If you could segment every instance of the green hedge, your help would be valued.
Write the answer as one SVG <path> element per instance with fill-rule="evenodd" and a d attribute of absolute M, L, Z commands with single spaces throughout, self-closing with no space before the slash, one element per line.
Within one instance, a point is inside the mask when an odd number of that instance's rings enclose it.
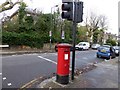
<path fill-rule="evenodd" d="M 116 41 L 112 39 L 107 39 L 106 44 L 111 44 L 109 45 L 116 46 L 117 45 Z"/>
<path fill-rule="evenodd" d="M 49 43 L 50 42 L 50 38 L 48 34 L 46 33 L 40 34 L 42 33 L 30 32 L 28 33 L 24 32 L 20 33 L 12 32 L 11 32 L 6 31 L 2 32 L 2 42 L 3 44 L 7 44 L 11 46 L 17 46 L 24 45 L 32 47 L 31 48 L 35 47 L 38 48 L 42 48 L 44 43 Z M 63 40 L 59 37 L 60 38 L 56 38 L 55 36 L 52 36 L 52 43 L 61 42 L 68 43 L 72 43 L 72 40 L 70 38 L 68 39 Z"/>
<path fill-rule="evenodd" d="M 22 45 L 26 45 L 27 46 L 40 48 L 44 46 L 43 45 L 44 43 L 49 41 L 49 37 L 48 37 L 45 35 L 46 36 L 42 35 L 42 36 L 38 34 L 33 32 L 34 33 L 22 33 L 8 32 L 3 32 L 2 35 L 2 43 L 8 44 L 12 46 L 13 45 L 17 45 L 15 46 Z"/>

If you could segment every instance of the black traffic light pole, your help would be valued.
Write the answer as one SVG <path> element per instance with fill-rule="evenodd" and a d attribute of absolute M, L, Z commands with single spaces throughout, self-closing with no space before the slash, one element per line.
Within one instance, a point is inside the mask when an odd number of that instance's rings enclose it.
<path fill-rule="evenodd" d="M 82 17 L 83 15 L 83 2 L 79 2 L 79 0 L 74 0 L 76 1 L 70 0 L 62 0 L 62 4 L 63 2 L 62 7 L 62 18 L 65 19 L 70 20 L 68 21 L 73 21 L 73 45 L 72 60 L 72 68 L 71 79 L 74 80 L 74 76 L 75 62 L 75 51 L 76 37 L 76 33 L 77 23 L 79 23 L 83 21 Z"/>
<path fill-rule="evenodd" d="M 74 8 L 73 21 L 73 46 L 72 59 L 72 68 L 71 79 L 74 80 L 74 76 L 75 62 L 75 51 L 76 37 L 76 29 L 77 25 L 76 21 L 77 17 L 77 6 L 75 2 L 74 4 Z"/>

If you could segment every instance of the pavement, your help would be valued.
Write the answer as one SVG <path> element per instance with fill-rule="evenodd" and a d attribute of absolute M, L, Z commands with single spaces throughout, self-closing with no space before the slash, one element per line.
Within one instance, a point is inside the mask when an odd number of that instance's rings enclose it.
<path fill-rule="evenodd" d="M 55 50 L 41 50 L 43 49 L 37 50 L 2 50 L 1 48 L 0 53 L 0 55 L 13 55 L 17 54 L 17 55 L 21 54 L 25 54 L 38 53 L 43 53 L 50 52 L 48 53 L 55 52 Z"/>
<path fill-rule="evenodd" d="M 106 60 L 101 63 L 97 63 L 93 64 L 94 68 L 84 73 L 83 72 L 82 74 L 80 69 L 78 73 L 80 74 L 75 75 L 75 78 L 72 82 L 71 77 L 69 74 L 70 77 L 69 84 L 65 85 L 61 84 L 57 82 L 56 83 L 56 78 L 55 76 L 49 79 L 47 79 L 40 83 L 37 87 L 38 88 L 50 88 L 48 89 L 57 88 L 118 88 L 119 85 L 120 87 L 120 83 L 118 86 L 118 62 L 119 64 L 118 60 L 118 56 L 117 58 L 109 60 Z M 84 69 L 86 69 L 91 67 L 87 67 Z"/>

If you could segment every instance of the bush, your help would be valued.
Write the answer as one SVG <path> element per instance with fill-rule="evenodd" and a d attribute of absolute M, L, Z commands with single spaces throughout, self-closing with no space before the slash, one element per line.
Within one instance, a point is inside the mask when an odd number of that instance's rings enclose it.
<path fill-rule="evenodd" d="M 43 47 L 44 39 L 46 37 L 43 37 L 36 33 L 31 34 L 29 33 L 22 33 L 8 32 L 3 32 L 2 35 L 2 43 L 3 43 L 13 46 L 14 45 L 19 46 L 20 45 L 24 45 L 32 47 L 40 48 Z"/>
<path fill-rule="evenodd" d="M 106 42 L 106 44 L 111 44 L 112 46 L 116 46 L 116 41 L 111 39 L 108 39 Z"/>

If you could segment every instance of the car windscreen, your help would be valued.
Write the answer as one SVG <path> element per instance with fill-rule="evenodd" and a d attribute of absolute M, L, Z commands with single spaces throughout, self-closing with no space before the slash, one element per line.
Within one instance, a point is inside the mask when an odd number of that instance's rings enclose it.
<path fill-rule="evenodd" d="M 118 46 L 114 46 L 113 48 L 119 50 L 119 47 Z"/>
<path fill-rule="evenodd" d="M 85 46 L 87 44 L 80 43 L 79 46 Z"/>
<path fill-rule="evenodd" d="M 110 48 L 110 45 L 103 45 L 103 47 L 106 47 Z"/>
<path fill-rule="evenodd" d="M 96 46 L 98 44 L 94 44 L 91 46 Z"/>
<path fill-rule="evenodd" d="M 107 51 L 111 50 L 110 49 L 109 47 L 104 47 L 106 46 L 102 47 L 104 46 L 100 47 L 99 46 L 99 50 L 103 50 L 103 49 Z"/>

